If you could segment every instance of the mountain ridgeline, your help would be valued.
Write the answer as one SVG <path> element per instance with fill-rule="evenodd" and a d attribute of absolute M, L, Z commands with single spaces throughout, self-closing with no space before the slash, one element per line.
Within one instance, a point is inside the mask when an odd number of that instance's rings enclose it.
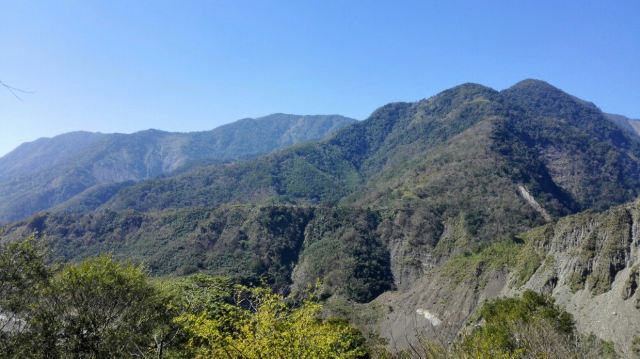
<path fill-rule="evenodd" d="M 338 115 L 320 116 L 304 116 L 281 114 L 274 114 L 256 119 L 248 118 L 204 132 L 174 133 L 152 130 L 143 131 L 132 134 L 109 134 L 76 132 L 26 143 L 0 159 L 0 223 L 23 218 L 35 212 L 52 208 L 71 200 L 62 206 L 67 209 L 80 210 L 90 208 L 107 198 L 116 191 L 134 182 L 164 175 L 203 163 L 224 162 L 250 158 L 295 144 L 321 139 L 338 129 L 355 121 Z"/>
<path fill-rule="evenodd" d="M 545 240 L 524 233 L 540 226 L 551 226 L 560 218 L 583 211 L 600 211 L 633 200 L 640 194 L 640 139 L 629 121 L 604 113 L 593 104 L 579 99 L 539 80 L 526 80 L 500 92 L 478 84 L 463 84 L 416 103 L 391 103 L 376 110 L 367 120 L 350 124 L 321 141 L 300 144 L 243 161 L 209 164 L 116 188 L 95 189 L 70 206 L 75 212 L 59 208 L 4 227 L 5 237 L 18 238 L 34 232 L 45 235 L 55 258 L 74 261 L 108 251 L 118 258 L 133 258 L 146 263 L 155 274 L 186 274 L 200 271 L 230 276 L 247 283 L 266 282 L 280 292 L 296 295 L 322 279 L 321 292 L 332 308 L 367 330 L 374 331 L 388 339 L 400 338 L 409 343 L 419 330 L 435 336 L 455 336 L 483 300 L 529 287 L 556 295 L 553 275 L 545 274 L 546 288 L 528 280 L 544 276 L 540 264 L 550 255 Z M 575 240 L 597 242 L 584 245 L 585 258 L 581 268 L 591 268 L 611 284 L 605 269 L 593 269 L 593 248 L 599 248 L 598 236 Z M 560 254 L 547 264 L 563 273 L 575 263 Z M 593 279 L 581 272 L 573 291 L 594 290 Z M 623 346 L 633 339 L 611 332 L 605 337 Z M 599 294 L 611 291 L 611 285 L 595 284 Z M 621 265 L 618 256 L 614 254 L 603 259 Z M 589 328 L 588 324 L 578 315 L 578 327 Z"/>
<path fill-rule="evenodd" d="M 442 191 L 474 190 L 464 182 L 487 178 L 509 181 L 512 187 L 523 186 L 551 213 L 556 216 L 591 208 L 602 208 L 634 198 L 639 184 L 637 161 L 640 148 L 636 137 L 616 126 L 595 106 L 577 99 L 539 81 L 525 81 L 501 92 L 473 84 L 462 85 L 425 100 L 414 103 L 393 103 L 376 110 L 368 120 L 347 127 L 326 141 L 295 147 L 253 160 L 230 165 L 202 167 L 173 177 L 140 183 L 123 190 L 105 205 L 113 209 L 151 210 L 196 206 L 212 207 L 227 203 L 260 203 L 346 205 L 398 207 L 426 204 L 435 200 Z M 461 161 L 469 161 L 465 166 L 456 168 Z M 476 171 L 490 171 L 482 176 Z"/>

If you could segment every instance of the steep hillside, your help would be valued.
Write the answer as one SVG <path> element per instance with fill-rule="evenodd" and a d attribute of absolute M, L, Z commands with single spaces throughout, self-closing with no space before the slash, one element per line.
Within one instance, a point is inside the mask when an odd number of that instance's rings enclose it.
<path fill-rule="evenodd" d="M 436 231 L 423 235 L 425 241 L 436 244 L 443 228 L 443 223 L 462 214 L 474 238 L 487 239 L 526 228 L 550 218 L 591 208 L 600 209 L 635 198 L 640 189 L 640 144 L 636 138 L 618 127 L 593 105 L 575 98 L 541 81 L 527 80 L 501 93 L 479 85 L 465 84 L 416 103 L 396 103 L 387 105 L 374 112 L 369 119 L 341 131 L 326 141 L 287 149 L 255 160 L 228 165 L 206 167 L 177 176 L 144 182 L 123 190 L 103 207 L 115 209 L 155 210 L 195 206 L 212 207 L 227 203 L 330 205 L 340 204 L 359 207 L 410 208 L 434 214 Z"/>
<path fill-rule="evenodd" d="M 5 237 L 19 238 L 35 231 L 46 235 L 56 259 L 76 260 L 107 252 L 118 258 L 132 258 L 145 263 L 155 274 L 188 274 L 199 271 L 225 275 L 247 283 L 259 284 L 264 280 L 280 291 L 288 292 L 293 283 L 300 291 L 314 285 L 319 277 L 325 278 L 325 289 L 329 294 L 337 293 L 359 301 L 368 301 L 393 286 L 389 256 L 384 243 L 374 234 L 382 220 L 380 213 L 364 209 L 270 206 L 264 207 L 242 206 L 224 206 L 216 209 L 184 209 L 145 213 L 130 211 L 103 211 L 86 215 L 62 213 L 36 216 L 25 222 L 6 228 Z M 298 268 L 294 279 L 291 274 L 297 264 Z"/>
<path fill-rule="evenodd" d="M 513 296 L 527 289 L 531 289 L 552 296 L 576 318 L 577 328 L 584 333 L 593 333 L 603 339 L 613 341 L 621 352 L 630 355 L 637 347 L 640 335 L 640 294 L 638 287 L 640 276 L 640 226 L 640 201 L 635 201 L 603 212 L 586 212 L 561 218 L 556 221 L 515 236 L 510 240 L 499 242 L 475 252 L 453 257 L 426 278 L 419 280 L 411 290 L 394 297 L 380 297 L 375 302 L 393 301 L 398 308 L 424 308 L 445 323 L 439 330 L 457 331 L 462 318 L 468 318 L 477 304 L 483 300 L 500 296 Z M 390 328 L 386 335 L 391 336 L 401 331 L 397 324 L 415 314 L 403 309 L 381 321 L 382 327 Z M 462 309 L 454 312 L 450 310 L 449 300 L 456 302 Z"/>
<path fill-rule="evenodd" d="M 94 207 L 103 199 L 111 198 L 102 208 L 120 212 L 129 210 L 153 212 L 184 208 L 213 208 L 224 205 L 239 204 L 253 206 L 341 206 L 354 209 L 367 208 L 378 212 L 382 219 L 375 229 L 389 250 L 396 287 L 404 288 L 448 256 L 501 239 L 564 215 L 587 209 L 601 209 L 636 198 L 640 190 L 640 144 L 636 138 L 613 123 L 594 105 L 575 98 L 541 81 L 527 80 L 501 92 L 476 84 L 464 84 L 419 102 L 389 104 L 375 111 L 368 119 L 340 131 L 326 141 L 298 146 L 245 162 L 203 167 L 174 176 L 142 182 L 122 189 L 104 188 L 79 201 L 84 209 Z"/>
<path fill-rule="evenodd" d="M 354 121 L 341 116 L 304 116 L 276 114 L 256 119 L 245 119 L 204 132 L 182 133 L 171 133 L 155 130 L 143 131 L 129 135 L 77 132 L 24 144 L 0 159 L 0 222 L 22 218 L 38 211 L 48 209 L 62 203 L 79 194 L 97 185 L 103 186 L 130 181 L 138 181 L 164 175 L 202 161 L 217 162 L 249 158 L 298 143 L 321 139 Z M 91 197 L 85 193 L 86 200 L 76 200 L 69 204 L 65 204 L 65 208 L 83 209 L 100 198 Z M 81 207 L 75 208 L 74 203 L 82 202 Z"/>
<path fill-rule="evenodd" d="M 614 341 L 625 353 L 630 354 L 634 341 L 638 342 L 640 337 L 640 292 L 637 290 L 640 278 L 640 228 L 638 224 L 640 220 L 640 201 L 635 201 L 628 204 L 616 207 L 601 213 L 584 213 L 563 218 L 554 223 L 533 230 L 522 235 L 526 243 L 526 250 L 536 261 L 517 282 L 512 280 L 508 294 L 528 288 L 550 294 L 576 317 L 578 328 L 585 333 L 592 332 L 605 339 Z"/>

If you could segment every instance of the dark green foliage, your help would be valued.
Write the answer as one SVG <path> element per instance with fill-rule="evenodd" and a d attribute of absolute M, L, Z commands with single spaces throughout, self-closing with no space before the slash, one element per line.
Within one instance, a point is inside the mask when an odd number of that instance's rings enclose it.
<path fill-rule="evenodd" d="M 469 235 L 481 241 L 503 238 L 542 223 L 544 218 L 518 195 L 518 185 L 524 186 L 551 216 L 559 216 L 588 208 L 602 208 L 628 200 L 638 193 L 640 145 L 635 137 L 619 128 L 595 107 L 539 81 L 526 81 L 500 93 L 476 84 L 464 84 L 417 103 L 395 103 L 384 106 L 373 113 L 370 118 L 340 131 L 327 141 L 292 148 L 248 162 L 203 168 L 175 177 L 142 183 L 124 190 L 105 206 L 112 208 L 133 208 L 145 211 L 176 207 L 206 206 L 213 207 L 229 203 L 281 203 L 305 205 L 330 205 L 341 204 L 379 208 L 403 208 L 428 212 L 441 230 L 423 234 L 421 241 L 435 245 L 445 223 L 462 215 Z M 566 162 L 578 167 L 567 172 Z"/>
<path fill-rule="evenodd" d="M 31 320 L 33 329 L 52 335 L 55 338 L 38 338 L 44 341 L 41 346 L 43 356 L 68 353 L 72 356 L 102 358 L 130 356 L 139 351 L 146 351 L 150 338 L 150 333 L 158 321 L 162 320 L 162 305 L 160 293 L 150 284 L 141 268 L 131 264 L 118 264 L 108 257 L 98 257 L 83 262 L 78 265 L 69 265 L 62 269 L 53 279 L 50 290 L 46 292 L 40 306 Z"/>
<path fill-rule="evenodd" d="M 500 151 L 514 158 L 514 163 L 519 163 L 517 175 L 526 183 L 534 182 L 536 174 L 543 176 L 538 182 L 544 192 L 553 195 L 558 203 L 549 206 L 562 206 L 572 212 L 593 209 L 604 209 L 615 203 L 621 203 L 635 198 L 640 187 L 640 168 L 636 157 L 640 151 L 640 144 L 635 136 L 621 129 L 594 105 L 577 99 L 541 81 L 527 80 L 504 91 L 506 99 L 517 106 L 511 110 L 508 119 L 500 123 L 496 135 L 499 139 Z M 562 166 L 553 164 L 552 160 L 565 161 Z M 554 181 L 549 175 L 555 175 L 558 179 Z M 559 207 L 559 214 L 567 213 Z"/>
<path fill-rule="evenodd" d="M 44 264 L 44 248 L 32 237 L 25 240 L 0 244 L 0 352 L 9 355 L 20 355 L 20 342 L 28 337 L 26 318 L 33 315 L 34 307 L 37 303 L 37 295 L 49 285 L 50 273 Z"/>
<path fill-rule="evenodd" d="M 300 352 L 304 347 L 307 352 L 323 353 L 312 357 L 362 358 L 368 353 L 359 332 L 340 320 L 323 320 L 320 316 L 323 307 L 309 298 L 293 306 L 266 288 L 239 285 L 227 278 L 198 275 L 176 279 L 150 280 L 141 267 L 130 263 L 119 263 L 105 255 L 58 267 L 46 267 L 33 239 L 5 245 L 0 252 L 0 326 L 0 357 L 5 358 L 169 358 L 193 358 L 215 352 L 214 357 L 243 358 L 262 358 L 274 347 L 282 354 Z M 231 354 L 231 350 L 239 350 L 243 355 Z M 340 355 L 334 355 L 334 348 L 340 348 Z M 294 345 L 281 339 L 290 340 L 296 337 Z M 255 346 L 257 339 L 262 343 L 260 349 Z M 252 336 L 255 330 L 262 330 L 261 334 Z M 236 345 L 224 344 L 235 339 Z M 236 343 L 244 343 L 241 349 Z"/>
<path fill-rule="evenodd" d="M 575 331 L 573 318 L 570 314 L 556 306 L 552 298 L 544 296 L 529 290 L 522 294 L 521 298 L 508 298 L 500 299 L 487 303 L 480 308 L 477 315 L 485 322 L 483 330 L 488 330 L 492 327 L 499 327 L 504 326 L 509 323 L 518 322 L 527 323 L 541 320 L 549 322 L 556 331 L 565 334 L 571 334 Z"/>
<path fill-rule="evenodd" d="M 376 230 L 381 221 L 380 215 L 372 211 L 364 211 L 341 208 L 337 210 L 317 210 L 314 219 L 307 229 L 303 252 L 298 265 L 294 274 L 294 279 L 300 289 L 304 289 L 303 284 L 309 285 L 318 280 L 322 282 L 324 294 L 340 294 L 360 302 L 368 302 L 383 292 L 393 288 L 393 279 L 390 267 L 390 259 L 389 254 L 384 244 L 376 234 Z"/>
<path fill-rule="evenodd" d="M 574 323 L 573 318 L 570 314 L 556 306 L 551 298 L 542 296 L 532 291 L 525 291 L 520 298 L 510 298 L 498 299 L 484 304 L 478 311 L 478 316 L 482 324 L 472 329 L 471 333 L 465 337 L 460 345 L 462 351 L 474 357 L 489 355 L 493 357 L 505 358 L 550 357 L 577 352 L 578 348 L 572 346 L 578 341 L 573 339 L 574 334 Z M 538 334 L 540 338 L 545 338 L 540 343 L 535 336 L 535 331 L 545 331 Z"/>
<path fill-rule="evenodd" d="M 162 320 L 162 298 L 159 291 L 151 285 L 140 267 L 129 264 L 116 264 L 111 258 L 103 256 L 88 260 L 78 265 L 66 265 L 62 267 L 47 267 L 34 239 L 13 242 L 3 247 L 0 253 L 0 350 L 3 358 L 52 358 L 71 357 L 94 358 L 131 357 L 139 353 L 148 351 L 148 346 L 151 341 L 153 327 Z"/>
<path fill-rule="evenodd" d="M 101 211 L 89 215 L 55 214 L 39 217 L 40 233 L 48 238 L 55 260 L 74 261 L 107 252 L 120 259 L 133 258 L 147 264 L 154 274 L 174 274 L 184 275 L 199 271 L 228 276 L 246 284 L 267 284 L 281 292 L 288 292 L 294 267 L 308 261 L 312 264 L 309 274 L 296 279 L 300 288 L 315 284 L 317 279 L 326 280 L 328 293 L 336 292 L 360 301 L 367 301 L 393 286 L 393 279 L 391 274 L 389 254 L 384 244 L 374 233 L 381 221 L 379 213 L 363 210 L 329 209 L 276 206 L 231 206 L 213 210 L 187 209 L 148 213 Z M 13 235 L 33 233 L 28 225 L 14 228 Z"/>

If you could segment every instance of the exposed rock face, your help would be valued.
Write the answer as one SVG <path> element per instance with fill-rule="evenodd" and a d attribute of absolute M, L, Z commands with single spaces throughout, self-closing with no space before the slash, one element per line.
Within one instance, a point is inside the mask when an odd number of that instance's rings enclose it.
<path fill-rule="evenodd" d="M 550 221 L 552 218 L 550 214 L 543 208 L 527 190 L 524 186 L 520 185 L 518 187 L 519 192 L 524 199 L 539 213 L 543 216 L 545 220 Z"/>
<path fill-rule="evenodd" d="M 487 276 L 487 280 L 482 282 L 473 277 L 457 284 L 447 276 L 437 271 L 433 271 L 418 279 L 409 290 L 385 293 L 367 306 L 378 309 L 378 320 L 373 326 L 376 332 L 388 341 L 390 348 L 397 350 L 408 349 L 410 342 L 414 342 L 422 336 L 448 341 L 455 338 L 464 325 L 472 316 L 479 304 L 486 300 L 494 298 L 500 294 L 506 283 L 506 273 L 502 271 L 496 271 Z"/>
<path fill-rule="evenodd" d="M 640 292 L 638 288 L 640 277 L 640 200 L 599 213 L 583 213 L 566 217 L 523 234 L 514 242 L 507 242 L 506 247 L 493 245 L 475 254 L 454 256 L 429 269 L 409 286 L 400 291 L 385 293 L 368 305 L 378 310 L 378 320 L 374 325 L 375 329 L 397 348 L 408 348 L 408 342 L 422 335 L 448 340 L 456 336 L 469 322 L 476 308 L 484 301 L 503 296 L 513 296 L 527 289 L 551 295 L 575 317 L 579 331 L 586 334 L 592 333 L 601 338 L 615 343 L 618 350 L 626 355 L 630 353 L 632 341 L 640 334 Z M 437 326 L 429 318 L 438 318 Z"/>
<path fill-rule="evenodd" d="M 617 207 L 602 213 L 585 213 L 563 218 L 554 223 L 534 230 L 528 233 L 528 242 L 542 258 L 539 266 L 523 286 L 514 286 L 512 280 L 502 293 L 508 295 L 512 295 L 525 288 L 551 294 L 562 305 L 575 316 L 578 329 L 585 333 L 593 333 L 604 339 L 613 341 L 622 352 L 629 353 L 632 340 L 640 334 L 640 293 L 638 289 L 640 258 L 640 229 L 637 224 L 640 219 L 640 200 L 631 204 Z"/>

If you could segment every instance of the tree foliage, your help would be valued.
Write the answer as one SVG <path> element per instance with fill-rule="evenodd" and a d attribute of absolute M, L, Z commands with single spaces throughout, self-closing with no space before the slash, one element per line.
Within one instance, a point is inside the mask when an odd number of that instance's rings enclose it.
<path fill-rule="evenodd" d="M 26 335 L 26 319 L 33 311 L 33 307 L 37 302 L 37 295 L 48 286 L 50 274 L 43 261 L 44 251 L 37 243 L 34 238 L 30 237 L 26 240 L 8 243 L 0 243 L 0 352 L 13 353 L 17 343 Z"/>
<path fill-rule="evenodd" d="M 196 314 L 187 313 L 177 317 L 176 321 L 184 327 L 190 338 L 187 346 L 197 357 L 206 358 L 336 358 L 361 358 L 367 354 L 360 334 L 346 323 L 336 320 L 320 320 L 322 305 L 311 301 L 304 301 L 300 306 L 293 308 L 285 302 L 283 297 L 263 288 L 251 289 L 244 287 L 235 287 L 233 303 L 223 303 L 214 313 L 207 310 Z"/>
<path fill-rule="evenodd" d="M 0 349 L 8 358 L 190 358 L 194 357 L 251 358 L 281 357 L 300 358 L 360 358 L 367 354 L 362 335 L 343 321 L 322 318 L 322 305 L 309 299 L 294 304 L 267 288 L 242 286 L 227 278 L 200 274 L 181 278 L 150 279 L 142 267 L 129 262 L 118 262 L 108 255 L 89 258 L 77 264 L 68 264 L 54 268 L 44 265 L 44 258 L 33 239 L 2 245 L 0 256 L 0 312 L 3 326 L 0 332 Z"/>
<path fill-rule="evenodd" d="M 71 353 L 78 357 L 115 357 L 128 353 L 146 351 L 149 333 L 158 320 L 162 306 L 159 293 L 150 283 L 142 268 L 130 263 L 119 264 L 107 255 L 86 260 L 76 265 L 67 265 L 54 277 L 44 302 L 47 308 L 42 308 L 39 314 L 47 319 L 53 328 L 52 333 L 57 337 L 55 350 L 65 353 Z"/>

